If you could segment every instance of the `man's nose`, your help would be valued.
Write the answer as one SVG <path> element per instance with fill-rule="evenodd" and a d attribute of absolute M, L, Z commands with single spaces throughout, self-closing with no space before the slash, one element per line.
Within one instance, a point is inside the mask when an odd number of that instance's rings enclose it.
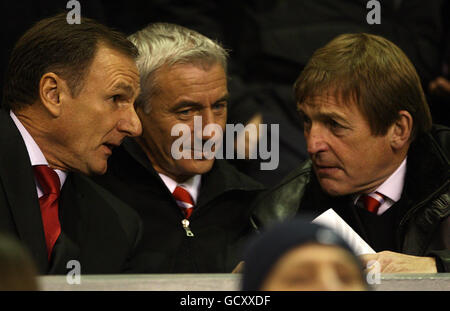
<path fill-rule="evenodd" d="M 216 124 L 214 115 L 212 111 L 208 109 L 207 109 L 202 113 L 201 118 L 202 123 L 200 128 L 199 126 L 198 128 L 199 130 L 195 133 L 196 135 L 196 139 L 198 139 L 204 141 L 208 140 L 218 134 L 220 134 L 215 132 L 218 131 L 220 127 L 220 125 Z"/>
<path fill-rule="evenodd" d="M 327 147 L 326 136 L 326 130 L 324 129 L 319 125 L 312 125 L 310 129 L 307 131 L 305 131 L 305 137 L 307 145 L 307 150 L 310 155 L 311 155 L 315 154 L 319 152 L 326 151 Z"/>
<path fill-rule="evenodd" d="M 142 132 L 142 125 L 140 120 L 133 106 L 130 106 L 130 108 L 124 111 L 122 117 L 119 121 L 117 126 L 119 131 L 124 133 L 128 136 L 133 137 L 140 136 Z"/>

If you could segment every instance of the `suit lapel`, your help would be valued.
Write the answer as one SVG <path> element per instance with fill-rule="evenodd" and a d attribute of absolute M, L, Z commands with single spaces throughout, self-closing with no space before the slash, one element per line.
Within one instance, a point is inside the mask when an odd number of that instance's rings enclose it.
<path fill-rule="evenodd" d="M 103 207 L 106 203 L 98 192 L 101 190 L 94 188 L 95 184 L 84 177 L 72 172 L 67 179 L 61 192 L 60 211 L 61 226 L 63 231 L 66 245 L 60 248 L 66 254 L 59 254 L 54 256 L 60 260 L 53 262 L 54 267 L 66 265 L 68 260 L 79 259 L 82 264 L 81 268 L 83 273 L 92 273 L 92 271 L 103 271 L 114 258 L 109 257 L 119 246 L 114 244 L 118 240 L 117 235 L 120 230 L 120 225 L 111 222 L 115 221 L 102 214 Z M 111 226 L 116 227 L 118 232 L 112 232 L 108 230 Z"/>
<path fill-rule="evenodd" d="M 0 114 L 0 146 L 0 177 L 4 186 L 7 198 L 20 240 L 28 247 L 40 272 L 45 273 L 48 268 L 47 253 L 45 243 L 45 239 L 39 205 L 36 192 L 36 187 L 29 157 L 24 143 L 20 133 L 11 119 L 3 110 Z"/>

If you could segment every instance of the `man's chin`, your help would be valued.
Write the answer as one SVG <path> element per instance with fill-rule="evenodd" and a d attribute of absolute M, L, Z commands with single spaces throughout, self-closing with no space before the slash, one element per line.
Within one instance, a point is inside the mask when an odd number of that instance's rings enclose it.
<path fill-rule="evenodd" d="M 210 159 L 200 159 L 196 160 L 192 159 L 193 160 L 189 160 L 189 162 L 185 167 L 185 172 L 192 176 L 200 174 L 201 175 L 206 173 L 210 171 L 211 170 L 214 163 L 214 159 L 208 160 Z"/>
<path fill-rule="evenodd" d="M 104 161 L 104 163 L 100 163 L 93 165 L 88 165 L 86 169 L 86 170 L 80 172 L 83 174 L 89 176 L 98 175 L 102 175 L 106 173 L 107 171 L 107 161 Z"/>
<path fill-rule="evenodd" d="M 322 190 L 330 196 L 336 197 L 339 196 L 343 196 L 349 194 L 348 191 L 346 191 L 340 187 L 339 186 L 339 182 L 330 180 L 328 179 L 319 179 L 320 187 L 321 185 Z"/>

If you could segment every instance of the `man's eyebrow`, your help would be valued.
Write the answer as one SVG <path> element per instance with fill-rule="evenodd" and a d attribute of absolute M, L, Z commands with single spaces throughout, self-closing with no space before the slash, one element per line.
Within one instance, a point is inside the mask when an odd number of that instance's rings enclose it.
<path fill-rule="evenodd" d="M 338 120 L 346 122 L 348 120 L 342 116 L 341 115 L 334 112 L 322 112 L 324 113 L 319 113 L 319 117 L 324 118 L 330 118 L 336 120 Z"/>
<path fill-rule="evenodd" d="M 113 92 L 122 91 L 126 92 L 127 95 L 131 96 L 131 97 L 135 95 L 135 89 L 129 84 L 122 82 L 118 82 L 120 83 L 115 84 L 112 89 Z"/>
<path fill-rule="evenodd" d="M 187 100 L 183 100 L 173 106 L 171 110 L 174 111 L 178 110 L 182 108 L 188 107 L 197 108 L 202 108 L 203 106 L 202 104 L 194 101 Z M 227 94 L 221 97 L 221 98 L 214 102 L 214 104 L 230 100 L 229 99 L 229 95 L 227 92 Z"/>
<path fill-rule="evenodd" d="M 204 106 L 199 103 L 194 101 L 184 100 L 180 101 L 180 102 L 173 106 L 171 110 L 174 111 L 178 110 L 182 108 L 189 107 L 196 108 L 200 108 Z"/>
<path fill-rule="evenodd" d="M 220 98 L 221 99 L 216 100 L 214 104 L 221 103 L 219 102 L 229 101 L 230 96 L 229 95 L 228 93 L 226 94 Z"/>
<path fill-rule="evenodd" d="M 309 118 L 314 117 L 317 119 L 323 120 L 330 119 L 344 123 L 348 124 L 348 120 L 343 116 L 335 112 L 330 112 L 324 111 L 326 112 L 321 112 L 313 113 L 314 116 L 311 116 L 306 113 L 301 107 L 297 107 L 297 111 L 301 118 L 302 117 L 307 117 Z"/>

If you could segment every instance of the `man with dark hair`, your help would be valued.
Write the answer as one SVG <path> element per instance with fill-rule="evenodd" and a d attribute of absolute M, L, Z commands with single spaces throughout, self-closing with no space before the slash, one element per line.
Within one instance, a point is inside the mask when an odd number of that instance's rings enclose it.
<path fill-rule="evenodd" d="M 254 211 L 254 222 L 261 226 L 302 213 L 317 215 L 331 208 L 347 222 L 378 253 L 363 256 L 364 261 L 377 260 L 381 266 L 381 272 L 423 272 L 450 271 L 450 243 L 447 233 L 450 225 L 449 159 L 449 145 L 450 129 L 432 124 L 430 114 L 417 73 L 406 55 L 390 41 L 378 36 L 360 33 L 341 35 L 315 52 L 296 82 L 294 88 L 297 101 L 297 107 L 304 124 L 304 132 L 310 158 L 276 187 L 264 195 Z"/>
<path fill-rule="evenodd" d="M 11 55 L 4 88 L 4 109 L 0 113 L 0 230 L 16 236 L 28 247 L 40 273 L 58 274 L 67 273 L 66 266 L 69 260 L 79 260 L 82 273 L 116 273 L 124 271 L 140 236 L 141 225 L 138 216 L 127 206 L 83 175 L 102 174 L 106 171 L 108 158 L 125 137 L 139 135 L 142 129 L 133 104 L 139 92 L 139 75 L 135 62 L 138 53 L 134 45 L 121 34 L 113 31 L 91 19 L 82 19 L 80 24 L 68 25 L 65 13 L 39 21 L 19 39 Z"/>

